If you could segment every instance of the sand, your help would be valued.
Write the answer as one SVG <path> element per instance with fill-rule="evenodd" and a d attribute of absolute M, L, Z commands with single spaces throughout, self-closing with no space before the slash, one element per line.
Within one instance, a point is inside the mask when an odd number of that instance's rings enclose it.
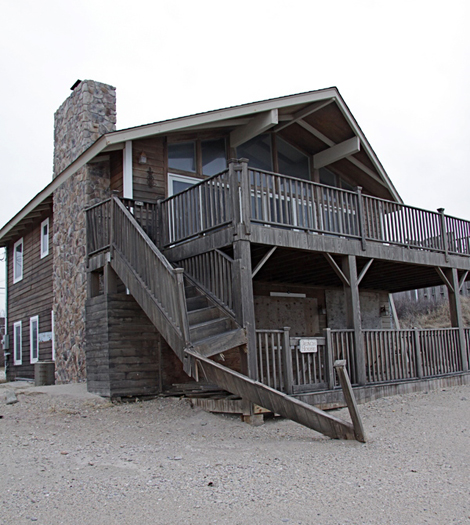
<path fill-rule="evenodd" d="M 235 416 L 210 414 L 192 407 L 186 399 L 163 398 L 142 402 L 114 404 L 86 392 L 85 384 L 37 388 L 27 384 L 9 383 L 0 386 L 0 523 L 25 524 L 32 522 L 44 524 L 302 524 L 461 524 L 470 522 L 470 385 L 394 397 L 359 405 L 368 438 L 368 443 L 332 440 L 288 420 L 273 417 L 260 427 L 248 426 Z M 18 403 L 7 406 L 4 399 L 7 389 L 16 391 Z M 335 411 L 339 417 L 348 418 L 347 410 Z"/>

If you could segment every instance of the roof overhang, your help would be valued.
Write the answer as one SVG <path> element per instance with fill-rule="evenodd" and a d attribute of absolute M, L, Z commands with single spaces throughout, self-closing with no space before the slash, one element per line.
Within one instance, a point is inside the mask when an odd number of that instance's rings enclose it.
<path fill-rule="evenodd" d="M 402 202 L 400 197 L 358 124 L 336 88 L 332 87 L 325 89 L 277 98 L 188 116 L 111 132 L 102 136 L 86 150 L 28 203 L 25 207 L 0 229 L 0 247 L 9 243 L 22 227 L 23 222 L 31 219 L 41 206 L 52 198 L 53 192 L 81 168 L 102 153 L 123 149 L 124 142 L 182 131 L 234 126 L 239 128 L 232 132 L 231 141 L 235 144 L 254 133 L 260 133 L 270 128 L 276 131 L 288 126 L 294 122 L 302 122 L 302 117 L 331 103 L 335 102 L 354 133 L 358 137 L 362 149 L 366 151 L 376 170 L 376 173 L 364 166 L 360 166 L 368 175 L 387 188 L 395 201 Z M 338 145 L 320 133 L 315 134 L 331 149 Z M 291 114 L 288 113 L 289 108 L 301 107 Z M 311 134 L 315 133 L 315 129 L 310 129 Z M 348 158 L 352 163 L 356 159 Z M 304 123 L 306 130 L 308 125 Z"/>

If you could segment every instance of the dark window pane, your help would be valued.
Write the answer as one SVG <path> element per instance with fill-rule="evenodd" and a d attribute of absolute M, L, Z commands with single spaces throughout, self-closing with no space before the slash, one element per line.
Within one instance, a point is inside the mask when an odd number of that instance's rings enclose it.
<path fill-rule="evenodd" d="M 336 175 L 327 169 L 325 168 L 320 168 L 320 183 L 323 184 L 335 187 L 337 187 Z"/>
<path fill-rule="evenodd" d="M 193 183 L 177 180 L 173 180 L 172 185 L 173 195 L 177 194 L 185 190 L 198 182 L 196 179 L 194 183 Z"/>
<path fill-rule="evenodd" d="M 202 151 L 202 158 L 203 174 L 210 176 L 214 175 L 224 170 L 227 166 L 226 162 L 225 143 L 225 139 L 221 139 L 217 140 L 212 140 L 202 141 L 201 145 Z"/>
<path fill-rule="evenodd" d="M 196 172 L 195 151 L 195 146 L 194 142 L 188 142 L 186 143 L 170 144 L 168 147 L 168 165 L 170 169 L 176 169 L 191 172 Z"/>
<path fill-rule="evenodd" d="M 237 158 L 249 158 L 249 166 L 258 169 L 272 171 L 271 139 L 271 135 L 264 134 L 254 138 L 237 147 Z"/>
<path fill-rule="evenodd" d="M 309 167 L 309 161 L 307 156 L 294 147 L 289 144 L 279 137 L 276 137 L 279 173 L 302 179 L 310 180 Z"/>

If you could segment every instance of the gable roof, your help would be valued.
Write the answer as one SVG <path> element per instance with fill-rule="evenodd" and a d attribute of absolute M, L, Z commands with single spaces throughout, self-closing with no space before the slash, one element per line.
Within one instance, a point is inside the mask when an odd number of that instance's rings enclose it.
<path fill-rule="evenodd" d="M 352 132 L 359 140 L 362 153 L 371 161 L 366 164 L 355 155 L 351 155 L 346 159 L 355 165 L 387 190 L 394 201 L 402 202 L 401 198 L 355 119 L 336 87 L 324 89 L 260 101 L 153 123 L 129 128 L 108 133 L 102 136 L 65 169 L 6 224 L 0 230 L 0 246 L 4 246 L 16 236 L 22 227 L 21 223 L 34 212 L 38 212 L 37 208 L 50 204 L 53 192 L 82 167 L 100 154 L 123 148 L 125 142 L 160 135 L 168 134 L 176 132 L 224 127 L 235 128 L 230 137 L 236 142 L 253 133 L 258 134 L 270 128 L 276 131 L 280 131 L 292 125 L 299 125 L 325 145 L 325 150 L 340 145 L 333 135 L 327 135 L 307 122 L 309 115 L 321 110 L 330 104 L 334 103 Z M 334 135 L 334 129 L 330 132 Z"/>

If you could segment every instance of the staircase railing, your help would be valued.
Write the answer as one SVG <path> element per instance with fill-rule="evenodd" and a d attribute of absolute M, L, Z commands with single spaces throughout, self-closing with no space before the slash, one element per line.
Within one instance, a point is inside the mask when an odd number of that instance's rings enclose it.
<path fill-rule="evenodd" d="M 183 345 L 187 345 L 189 341 L 189 327 L 184 292 L 183 269 L 174 269 L 157 248 L 130 212 L 116 196 L 88 209 L 87 210 L 87 237 L 88 257 L 109 248 L 112 254 L 112 265 L 119 264 L 126 266 L 127 273 L 131 272 L 150 297 Z M 135 291 L 134 295 L 138 301 L 143 302 L 147 300 L 145 294 L 140 294 Z M 149 314 L 150 307 L 148 302 L 141 307 Z M 119 258 L 119 262 L 113 260 Z"/>

